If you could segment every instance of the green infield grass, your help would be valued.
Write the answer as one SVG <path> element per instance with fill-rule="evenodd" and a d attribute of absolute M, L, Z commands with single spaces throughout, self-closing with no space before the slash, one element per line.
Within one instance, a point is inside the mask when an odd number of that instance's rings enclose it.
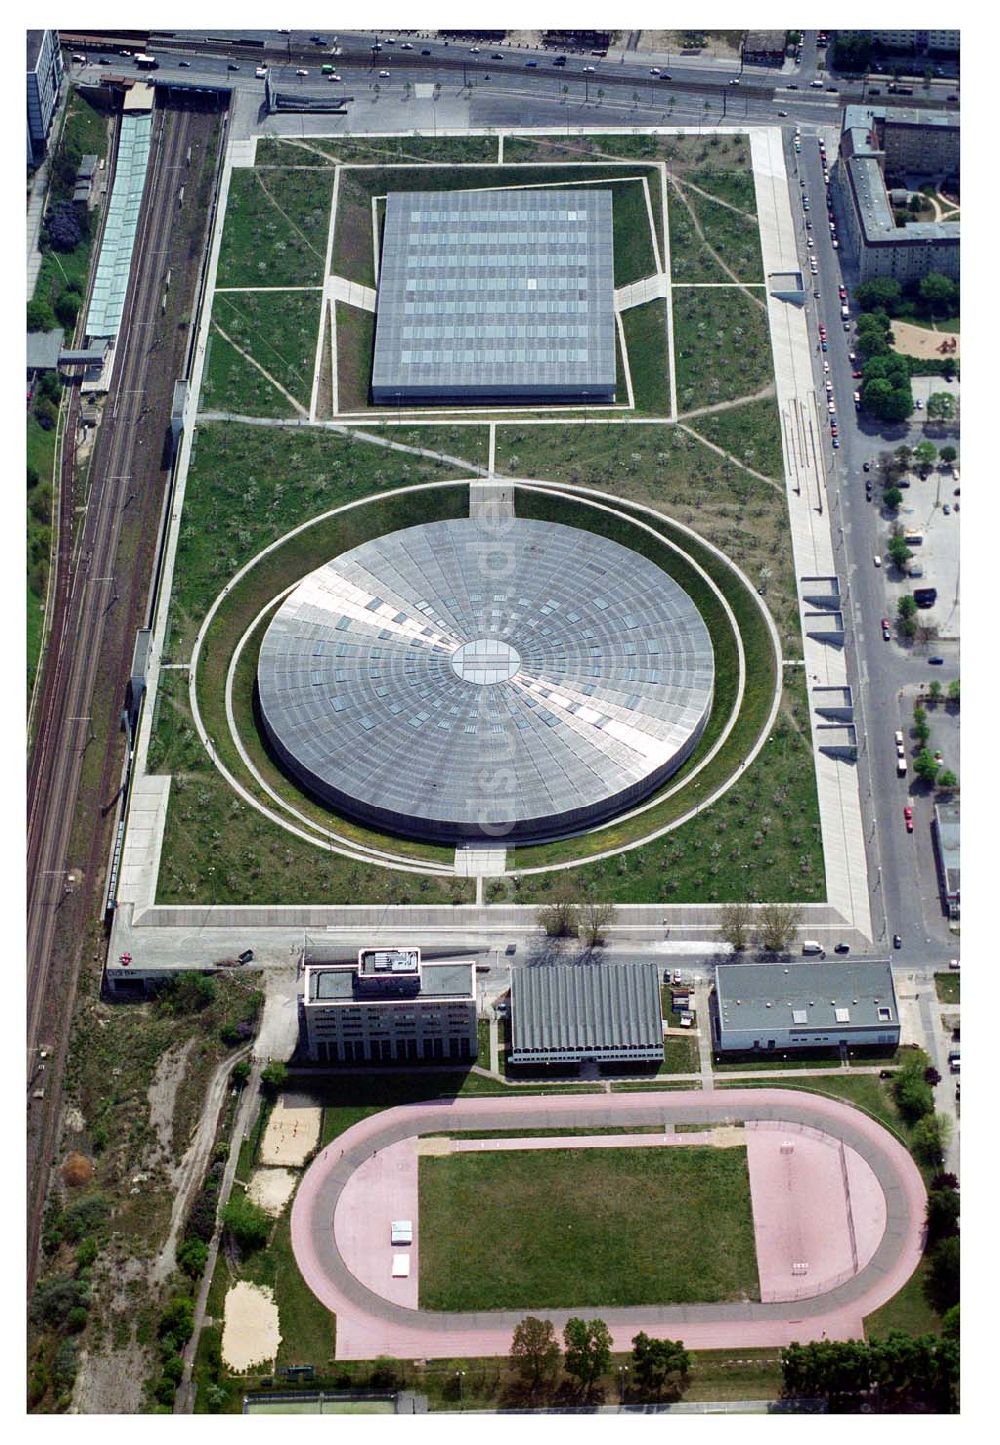
<path fill-rule="evenodd" d="M 682 1146 L 657 1148 L 565 1149 L 458 1154 L 420 1158 L 420 1308 L 439 1310 L 585 1308 L 758 1299 L 759 1291 L 745 1147 Z M 702 1246 L 680 1250 L 666 1247 L 663 1224 L 676 1219 L 697 1220 Z"/>

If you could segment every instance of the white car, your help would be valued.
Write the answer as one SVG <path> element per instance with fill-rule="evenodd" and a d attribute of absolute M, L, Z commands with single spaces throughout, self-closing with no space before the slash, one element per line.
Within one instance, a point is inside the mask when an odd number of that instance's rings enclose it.
<path fill-rule="evenodd" d="M 875 555 L 873 560 L 875 568 L 881 568 L 882 560 L 880 555 Z"/>
<path fill-rule="evenodd" d="M 391 78 L 389 70 L 379 70 L 379 79 L 387 79 Z"/>
<path fill-rule="evenodd" d="M 255 72 L 255 78 L 261 79 L 266 78 L 268 72 L 266 66 L 261 65 L 256 67 Z"/>
<path fill-rule="evenodd" d="M 342 82 L 342 78 L 338 73 L 334 72 L 327 77 L 330 82 Z"/>
<path fill-rule="evenodd" d="M 295 71 L 297 76 L 302 77 L 306 77 L 309 73 L 307 69 L 300 68 Z"/>

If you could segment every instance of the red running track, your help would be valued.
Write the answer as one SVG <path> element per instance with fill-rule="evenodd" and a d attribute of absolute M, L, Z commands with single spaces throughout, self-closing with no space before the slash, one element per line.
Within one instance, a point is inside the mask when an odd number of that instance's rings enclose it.
<path fill-rule="evenodd" d="M 782 1089 L 684 1091 L 439 1100 L 387 1110 L 360 1121 L 325 1149 L 308 1169 L 292 1205 L 291 1232 L 295 1257 L 310 1289 L 337 1317 L 337 1359 L 436 1358 L 507 1355 L 513 1328 L 526 1311 L 432 1312 L 416 1309 L 413 1283 L 395 1289 L 384 1280 L 390 1255 L 384 1216 L 412 1218 L 419 1241 L 419 1220 L 415 1206 L 415 1146 L 394 1147 L 423 1133 L 473 1129 L 557 1128 L 656 1123 L 748 1122 L 748 1153 L 763 1298 L 755 1303 L 603 1309 L 616 1350 L 627 1350 L 635 1333 L 682 1339 L 689 1348 L 780 1347 L 796 1340 L 861 1338 L 864 1318 L 900 1290 L 920 1261 L 926 1195 L 919 1172 L 905 1147 L 860 1109 L 823 1096 Z M 579 1309 L 545 1310 L 558 1330 Z M 806 1275 L 793 1273 L 792 1264 L 809 1264 Z M 397 1193 L 382 1195 L 388 1180 Z"/>

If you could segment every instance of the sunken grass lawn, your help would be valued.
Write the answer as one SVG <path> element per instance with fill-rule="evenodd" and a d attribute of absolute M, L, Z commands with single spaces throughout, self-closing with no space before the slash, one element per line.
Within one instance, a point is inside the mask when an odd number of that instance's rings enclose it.
<path fill-rule="evenodd" d="M 556 135 L 524 137 L 506 136 L 504 154 L 506 162 L 631 159 L 653 162 L 665 161 L 669 171 L 696 180 L 705 189 L 714 189 L 704 177 L 727 172 L 752 174 L 749 141 L 746 135 L 728 133 L 708 136 L 642 135 L 623 133 L 565 137 Z M 713 192 L 740 204 L 735 195 L 720 190 Z"/>
<path fill-rule="evenodd" d="M 655 299 L 642 305 L 630 308 L 621 313 L 626 344 L 636 412 L 666 418 L 670 412 L 669 363 L 666 342 L 666 302 L 662 299 Z M 624 390 L 619 390 L 619 399 L 624 395 Z"/>
<path fill-rule="evenodd" d="M 622 168 L 595 166 L 568 167 L 504 166 L 469 169 L 460 166 L 384 168 L 341 172 L 333 255 L 333 272 L 370 288 L 375 286 L 371 200 L 392 191 L 455 190 L 511 186 L 539 188 L 603 182 L 613 192 L 614 280 L 616 287 L 634 282 L 655 271 L 656 263 L 642 179 L 620 179 Z M 659 180 L 657 171 L 637 165 L 636 172 L 647 177 L 654 187 L 653 218 L 662 255 L 658 198 Z"/>
<path fill-rule="evenodd" d="M 278 287 L 322 284 L 332 198 L 333 172 L 327 169 L 311 170 L 291 168 L 266 170 L 236 169 L 232 171 L 216 280 L 218 287 Z"/>
<path fill-rule="evenodd" d="M 336 306 L 336 350 L 338 374 L 338 409 L 340 413 L 361 411 L 369 406 L 370 388 L 375 336 L 376 314 L 337 301 Z"/>
<path fill-rule="evenodd" d="M 437 1310 L 541 1309 L 732 1301 L 760 1298 L 745 1148 L 665 1147 L 490 1152 L 419 1159 L 420 1255 L 420 1308 Z M 656 1219 L 697 1220 L 702 1246 L 695 1252 L 668 1248 Z"/>
<path fill-rule="evenodd" d="M 763 283 L 764 277 L 758 225 L 756 216 L 747 216 L 720 202 L 710 199 L 688 187 L 685 193 L 688 201 L 693 208 L 705 243 L 709 249 L 738 280 L 747 283 Z"/>
<path fill-rule="evenodd" d="M 677 372 L 678 409 L 683 412 L 752 395 L 773 384 L 773 365 L 763 289 L 760 305 L 737 287 L 707 288 L 675 287 L 673 293 L 674 355 Z"/>
<path fill-rule="evenodd" d="M 295 411 L 287 399 L 262 372 L 266 372 L 305 409 L 309 407 L 321 310 L 321 291 L 290 291 L 282 293 L 215 293 L 211 348 L 201 395 L 200 408 L 264 416 L 286 416 Z M 243 351 L 256 362 L 262 371 L 246 362 Z"/>

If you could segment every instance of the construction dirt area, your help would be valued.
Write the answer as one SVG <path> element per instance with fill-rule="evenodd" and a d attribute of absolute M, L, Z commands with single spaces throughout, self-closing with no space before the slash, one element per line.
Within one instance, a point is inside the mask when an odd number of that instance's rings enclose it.
<path fill-rule="evenodd" d="M 960 333 L 944 332 L 930 329 L 899 320 L 892 320 L 892 330 L 895 340 L 895 349 L 902 354 L 922 359 L 960 359 Z"/>
<path fill-rule="evenodd" d="M 221 1351 L 226 1366 L 236 1372 L 243 1372 L 251 1367 L 274 1360 L 281 1340 L 278 1310 L 271 1288 L 239 1280 L 226 1294 Z"/>
<path fill-rule="evenodd" d="M 279 1098 L 272 1109 L 261 1145 L 259 1159 L 263 1166 L 302 1166 L 319 1142 L 322 1115 L 322 1109 L 306 1099 L 292 1095 Z"/>

